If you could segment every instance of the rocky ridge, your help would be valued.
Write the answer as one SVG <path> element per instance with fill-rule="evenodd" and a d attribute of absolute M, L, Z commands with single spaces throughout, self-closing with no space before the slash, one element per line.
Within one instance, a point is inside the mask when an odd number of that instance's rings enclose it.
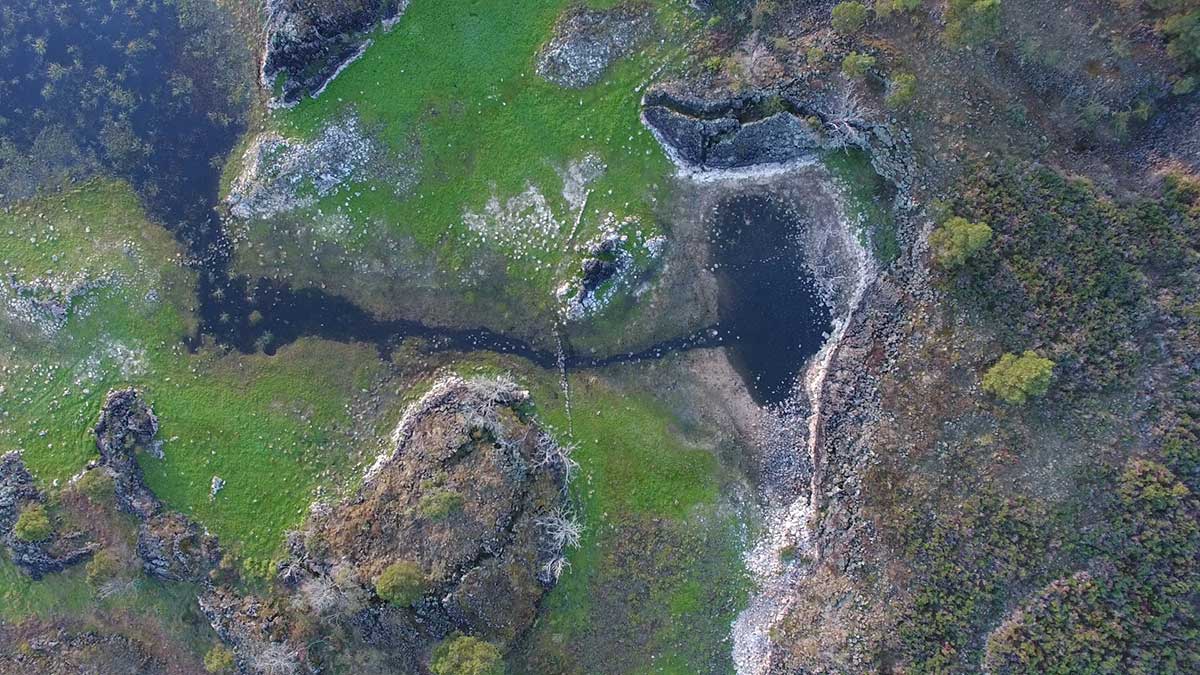
<path fill-rule="evenodd" d="M 260 76 L 261 86 L 268 91 L 274 91 L 277 81 L 281 87 L 271 105 L 287 107 L 295 105 L 306 95 L 316 97 L 348 64 L 361 56 L 370 43 L 369 33 L 379 27 L 390 29 L 407 8 L 408 0 L 268 0 L 265 9 L 265 39 Z"/>
<path fill-rule="evenodd" d="M 33 478 L 26 468 L 20 454 L 14 451 L 0 457 L 0 540 L 8 550 L 13 563 L 33 579 L 38 580 L 48 574 L 58 572 L 87 559 L 100 547 L 97 543 L 87 541 L 83 533 L 62 534 L 55 532 L 41 541 L 25 541 L 14 534 L 14 527 L 22 510 L 30 505 L 43 503 L 44 497 L 34 484 Z"/>
<path fill-rule="evenodd" d="M 117 507 L 139 519 L 137 551 L 146 573 L 159 579 L 181 581 L 204 581 L 220 559 L 217 540 L 184 515 L 167 510 L 146 484 L 135 454 L 139 450 L 157 453 L 162 451 L 155 441 L 159 420 L 134 388 L 111 391 L 106 398 L 95 431 L 99 460 L 89 465 L 87 471 L 103 471 L 113 478 Z"/>
<path fill-rule="evenodd" d="M 875 170 L 905 194 L 912 183 L 915 170 L 907 137 L 885 122 L 873 121 L 872 115 L 849 89 L 834 89 L 797 79 L 769 88 L 734 94 L 719 92 L 693 94 L 690 83 L 678 82 L 655 85 L 643 97 L 642 119 L 672 160 L 685 172 L 699 175 L 760 168 L 812 160 L 822 151 L 854 146 L 868 152 Z"/>
<path fill-rule="evenodd" d="M 202 612 L 248 670 L 265 673 L 273 662 L 299 669 L 303 647 L 288 638 L 306 614 L 345 630 L 392 672 L 418 672 L 431 646 L 455 630 L 510 645 L 533 624 L 541 598 L 565 567 L 564 548 L 577 544 L 579 529 L 565 501 L 565 488 L 576 466 L 569 451 L 523 411 L 530 395 L 506 378 L 447 378 L 438 382 L 406 411 L 392 436 L 392 449 L 378 457 L 354 495 L 336 505 L 317 502 L 305 527 L 289 538 L 289 557 L 279 566 L 276 582 L 287 604 L 215 586 L 199 598 Z M 378 596 L 375 583 L 383 572 L 398 563 L 420 571 L 420 596 L 411 602 L 390 602 Z"/>

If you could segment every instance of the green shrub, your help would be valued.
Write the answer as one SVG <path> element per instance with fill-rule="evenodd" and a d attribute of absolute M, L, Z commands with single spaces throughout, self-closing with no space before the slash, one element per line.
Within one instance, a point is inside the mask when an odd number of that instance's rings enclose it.
<path fill-rule="evenodd" d="M 1178 14 L 1167 18 L 1164 22 L 1162 28 L 1163 32 L 1168 38 L 1168 53 L 1174 58 L 1178 59 L 1186 68 L 1200 67 L 1200 8 L 1190 12 Z"/>
<path fill-rule="evenodd" d="M 868 70 L 876 65 L 876 60 L 873 56 L 856 52 L 852 52 L 843 59 L 842 66 L 842 72 L 850 77 L 858 79 L 865 77 Z"/>
<path fill-rule="evenodd" d="M 983 375 L 983 389 L 1009 403 L 1019 405 L 1024 404 L 1029 398 L 1041 396 L 1048 390 L 1053 374 L 1054 362 L 1039 356 L 1034 351 L 1027 351 L 1019 356 L 1007 353 Z"/>
<path fill-rule="evenodd" d="M 41 541 L 47 539 L 53 530 L 46 507 L 39 503 L 32 503 L 22 510 L 14 526 L 13 532 L 18 539 L 29 542 Z"/>
<path fill-rule="evenodd" d="M 895 108 L 904 107 L 910 104 L 915 97 L 916 91 L 916 77 L 910 73 L 902 73 L 893 78 L 886 101 L 887 105 Z"/>
<path fill-rule="evenodd" d="M 226 673 L 234 671 L 235 661 L 234 653 L 229 649 L 219 644 L 212 647 L 204 656 L 204 668 L 209 673 Z"/>
<path fill-rule="evenodd" d="M 876 0 L 875 5 L 875 12 L 877 16 L 885 18 L 889 16 L 894 12 L 899 12 L 904 13 L 911 12 L 919 8 L 922 4 L 923 0 Z"/>
<path fill-rule="evenodd" d="M 946 16 L 945 38 L 953 45 L 977 45 L 992 39 L 998 34 L 1000 26 L 1001 0 L 949 0 Z"/>
<path fill-rule="evenodd" d="M 428 492 L 422 496 L 418 504 L 418 510 L 422 516 L 437 521 L 445 519 L 449 515 L 458 511 L 462 508 L 463 502 L 462 496 L 456 492 L 446 489 L 438 488 Z"/>
<path fill-rule="evenodd" d="M 430 670 L 436 675 L 503 675 L 504 666 L 499 648 L 490 643 L 471 636 L 457 636 L 443 642 L 434 649 Z"/>
<path fill-rule="evenodd" d="M 394 605 L 401 606 L 411 605 L 421 598 L 425 590 L 426 584 L 425 576 L 417 564 L 407 561 L 400 561 L 389 565 L 379 577 L 375 584 L 375 590 L 380 598 Z"/>
<path fill-rule="evenodd" d="M 857 33 L 865 25 L 868 15 L 868 8 L 861 2 L 854 1 L 850 2 L 841 2 L 832 9 L 831 20 L 833 28 L 840 33 L 847 34 Z"/>
<path fill-rule="evenodd" d="M 105 549 L 94 554 L 85 567 L 87 581 L 94 586 L 99 586 L 117 576 L 121 572 L 122 566 L 119 557 L 109 550 Z"/>
<path fill-rule="evenodd" d="M 112 499 L 114 492 L 114 480 L 102 470 L 96 469 L 84 473 L 76 483 L 76 489 L 91 501 L 98 504 L 106 503 Z"/>
<path fill-rule="evenodd" d="M 1149 460 L 1131 460 L 1120 478 L 1121 534 L 1086 570 L 1058 579 L 1033 595 L 989 637 L 984 664 L 988 672 L 1021 673 L 1157 673 L 1196 672 L 1200 665 L 1200 647 L 1194 637 L 1200 618 L 1200 528 L 1195 497 L 1166 467 Z"/>
<path fill-rule="evenodd" d="M 944 268 L 951 269 L 963 265 L 969 258 L 987 245 L 993 234 L 992 230 L 986 223 L 969 221 L 961 217 L 952 217 L 933 231 L 930 236 L 930 246 L 936 263 Z"/>
<path fill-rule="evenodd" d="M 813 46 L 806 51 L 806 59 L 809 65 L 817 65 L 823 62 L 826 56 L 826 52 L 822 48 Z"/>
<path fill-rule="evenodd" d="M 1175 82 L 1172 88 L 1172 93 L 1180 96 L 1192 93 L 1197 88 L 1197 78 L 1193 76 L 1189 76 L 1181 78 Z"/>

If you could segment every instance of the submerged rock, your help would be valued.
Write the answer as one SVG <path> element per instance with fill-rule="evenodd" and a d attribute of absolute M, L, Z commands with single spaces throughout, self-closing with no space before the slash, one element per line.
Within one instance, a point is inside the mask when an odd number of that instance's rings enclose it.
<path fill-rule="evenodd" d="M 539 75 L 548 81 L 563 87 L 577 89 L 586 87 L 599 81 L 609 66 L 618 59 L 631 53 L 654 29 L 654 17 L 650 7 L 640 4 L 623 4 L 609 10 L 594 10 L 583 7 L 572 9 L 560 19 L 554 30 L 554 35 L 538 55 L 536 70 Z"/>
<path fill-rule="evenodd" d="M 268 0 L 265 9 L 265 43 L 260 81 L 266 90 L 273 90 L 278 80 L 280 87 L 275 104 L 287 106 L 296 104 L 306 94 L 316 97 L 346 65 L 360 56 L 370 41 L 366 34 L 380 26 L 390 28 L 408 6 L 408 0 Z"/>

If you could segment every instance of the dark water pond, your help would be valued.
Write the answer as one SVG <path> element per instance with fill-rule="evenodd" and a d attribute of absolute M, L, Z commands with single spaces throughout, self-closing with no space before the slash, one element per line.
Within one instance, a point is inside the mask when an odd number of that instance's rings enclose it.
<path fill-rule="evenodd" d="M 718 206 L 714 224 L 714 259 L 717 264 L 716 273 L 720 284 L 719 307 L 721 323 L 733 336 L 729 347 L 732 362 L 744 378 L 754 399 L 761 404 L 779 403 L 788 398 L 799 374 L 809 358 L 820 349 L 831 322 L 831 312 L 819 299 L 810 274 L 804 265 L 804 250 L 800 234 L 803 224 L 798 214 L 777 199 L 763 194 L 744 194 L 729 198 Z"/>
<path fill-rule="evenodd" d="M 229 271 L 232 247 L 214 208 L 219 194 L 220 167 L 244 131 L 253 80 L 253 59 L 214 4 L 191 3 L 192 10 L 209 13 L 181 22 L 172 4 L 108 0 L 102 3 L 35 3 L 0 15 L 0 33 L 15 50 L 0 60 L 0 193 L 17 198 L 37 187 L 105 171 L 130 180 L 154 217 L 171 229 L 200 273 L 198 287 L 199 332 L 188 340 L 194 348 L 205 335 L 240 351 L 273 351 L 303 336 L 373 343 L 385 354 L 407 339 L 419 338 L 429 351 L 488 351 L 519 355 L 543 367 L 588 368 L 659 358 L 675 352 L 730 343 L 734 360 L 759 402 L 772 403 L 786 396 L 803 362 L 817 347 L 829 316 L 815 300 L 802 269 L 791 215 L 763 197 L 739 197 L 723 205 L 716 232 L 721 284 L 721 323 L 636 352 L 594 357 L 571 350 L 567 335 L 563 354 L 536 348 L 525 342 L 485 329 L 449 329 L 411 321 L 382 321 L 346 299 L 314 289 L 296 289 L 278 281 L 234 275 Z"/>

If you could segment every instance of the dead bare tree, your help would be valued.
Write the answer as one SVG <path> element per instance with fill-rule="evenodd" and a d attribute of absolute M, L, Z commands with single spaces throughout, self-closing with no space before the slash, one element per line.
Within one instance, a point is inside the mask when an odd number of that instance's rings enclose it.
<path fill-rule="evenodd" d="M 579 463 L 571 457 L 576 447 L 574 444 L 559 443 L 552 434 L 543 431 L 538 434 L 535 445 L 534 467 L 558 472 L 562 479 L 562 487 L 565 492 L 579 467 Z"/>
<path fill-rule="evenodd" d="M 547 539 L 549 550 L 560 551 L 566 548 L 575 548 L 579 546 L 582 532 L 582 526 L 567 507 L 559 506 L 545 516 L 539 518 L 536 522 Z"/>
<path fill-rule="evenodd" d="M 262 675 L 293 675 L 298 671 L 299 665 L 297 654 L 285 644 L 272 642 L 253 644 L 250 665 L 254 670 Z"/>
<path fill-rule="evenodd" d="M 834 131 L 833 145 L 840 148 L 857 147 L 866 147 L 866 139 L 863 129 L 866 123 L 861 102 L 848 83 L 843 83 L 833 101 L 829 116 L 826 122 Z"/>

